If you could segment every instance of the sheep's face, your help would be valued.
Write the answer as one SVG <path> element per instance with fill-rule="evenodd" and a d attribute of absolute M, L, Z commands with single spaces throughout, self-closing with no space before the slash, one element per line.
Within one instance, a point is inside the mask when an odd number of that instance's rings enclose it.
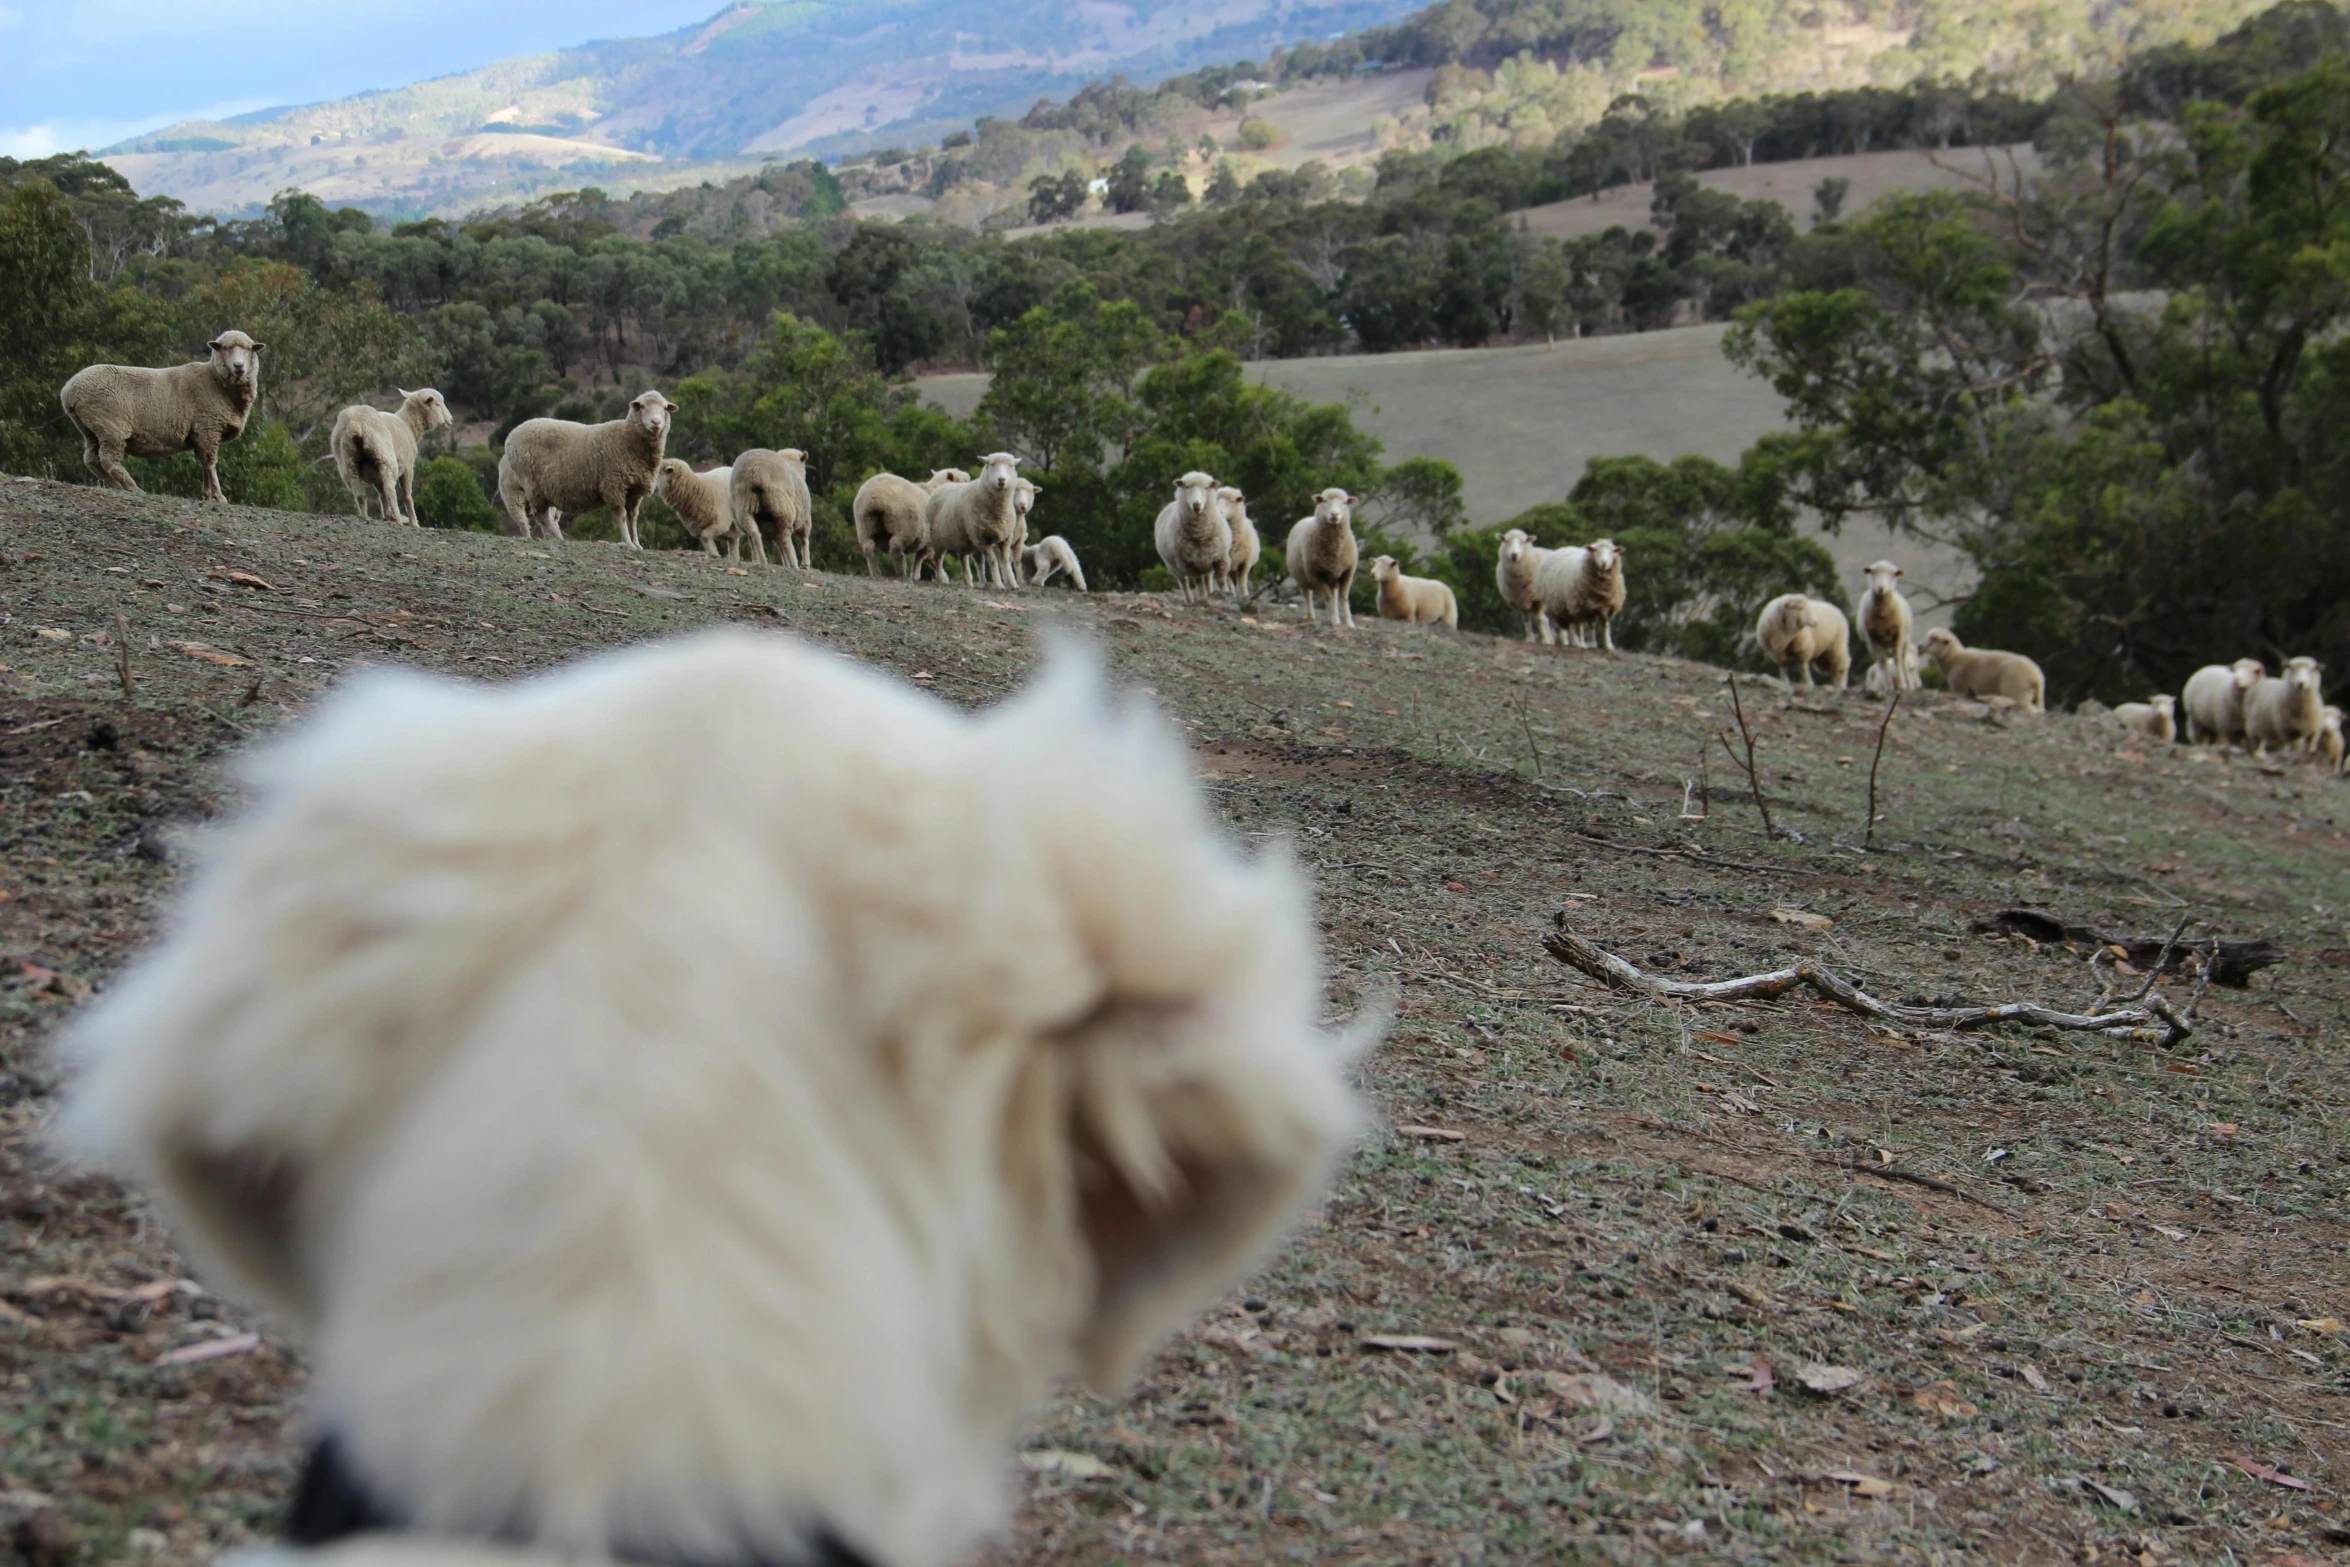
<path fill-rule="evenodd" d="M 1603 575 L 1620 567 L 1624 552 L 1613 540 L 1600 539 L 1588 546 L 1588 560 L 1592 568 Z"/>
<path fill-rule="evenodd" d="M 1903 568 L 1888 561 L 1881 560 L 1865 567 L 1865 573 L 1870 585 L 1870 593 L 1891 597 L 1899 591 L 1894 580 L 1906 574 Z"/>
<path fill-rule="evenodd" d="M 2252 658 L 2239 658 L 2230 667 L 2238 691 L 2248 691 L 2266 676 L 2265 666 L 2260 660 Z"/>
<path fill-rule="evenodd" d="M 807 456 L 803 450 L 795 448 L 783 448 L 775 454 L 790 466 L 804 470 Z"/>
<path fill-rule="evenodd" d="M 259 357 L 265 348 L 240 330 L 229 330 L 208 343 L 209 359 L 215 376 L 234 388 L 249 389 L 258 385 Z"/>
<path fill-rule="evenodd" d="M 429 431 L 447 426 L 452 422 L 452 416 L 442 395 L 435 389 L 428 389 L 402 393 L 403 404 L 421 409 L 425 429 Z"/>
<path fill-rule="evenodd" d="M 657 441 L 664 441 L 677 406 L 656 391 L 647 391 L 632 401 L 627 419 Z"/>
<path fill-rule="evenodd" d="M 1175 482 L 1174 495 L 1181 514 L 1185 519 L 1197 519 L 1206 513 L 1215 499 L 1217 486 L 1214 478 L 1202 472 L 1194 471 L 1184 475 Z"/>
<path fill-rule="evenodd" d="M 2157 693 L 2149 698 L 2148 704 L 2160 717 L 2167 718 L 2174 716 L 2175 699 L 2171 695 L 2164 693 Z"/>
<path fill-rule="evenodd" d="M 2321 691 L 2322 666 L 2313 657 L 2297 656 L 2286 661 L 2280 677 L 2295 692 L 2305 691 L 2314 695 Z"/>
<path fill-rule="evenodd" d="M 983 465 L 977 481 L 991 491 L 1002 492 L 1012 490 L 1020 478 L 1017 472 L 1018 457 L 1005 451 L 986 455 L 982 460 Z"/>
<path fill-rule="evenodd" d="M 1023 477 L 1016 481 L 1014 503 L 1019 514 L 1024 518 L 1033 508 L 1039 489 L 1034 482 Z"/>
<path fill-rule="evenodd" d="M 1945 628 L 1936 628 L 1927 636 L 1922 645 L 1922 651 L 1927 658 L 1939 664 L 1952 652 L 1961 647 L 1958 638 Z"/>
<path fill-rule="evenodd" d="M 1317 495 L 1315 516 L 1321 524 L 1343 530 L 1351 529 L 1351 508 L 1357 501 L 1342 488 L 1332 487 Z"/>
<path fill-rule="evenodd" d="M 931 487 L 935 488 L 948 483 L 970 483 L 970 476 L 968 472 L 955 468 L 948 468 L 934 471 L 928 482 Z"/>
<path fill-rule="evenodd" d="M 654 485 L 655 492 L 666 504 L 678 491 L 678 487 L 693 476 L 690 465 L 678 458 L 664 458 L 657 467 Z"/>
<path fill-rule="evenodd" d="M 1499 546 L 1499 562 L 1505 566 L 1513 566 L 1526 557 L 1532 547 L 1531 537 L 1521 529 L 1510 529 L 1502 536 Z"/>
<path fill-rule="evenodd" d="M 83 1023 L 67 1135 L 154 1183 L 215 1277 L 277 1298 L 307 1322 L 317 1410 L 370 1490 L 429 1533 L 498 1534 L 569 1553 L 788 1560 L 815 1521 L 877 1561 L 945 1563 L 993 1521 L 1021 1416 L 1066 1371 L 1114 1386 L 1158 1338 L 1232 1280 L 1327 1176 L 1358 1118 L 1340 1051 L 1315 1031 L 1322 989 L 1306 887 L 1287 861 L 1236 855 L 1201 801 L 1180 737 L 1066 657 L 1025 696 L 975 715 L 783 637 L 725 633 L 609 654 L 535 681 L 488 688 L 388 672 L 353 683 L 257 770 L 260 806 L 221 835 L 170 936 Z"/>

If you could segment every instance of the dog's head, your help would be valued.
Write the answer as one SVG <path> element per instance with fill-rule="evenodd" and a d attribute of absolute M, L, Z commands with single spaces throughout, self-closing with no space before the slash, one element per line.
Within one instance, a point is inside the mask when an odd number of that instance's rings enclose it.
<path fill-rule="evenodd" d="M 497 689 L 389 673 L 363 679 L 253 769 L 259 804 L 221 837 L 166 940 L 81 1023 L 68 1137 L 160 1190 L 200 1260 L 293 1311 L 311 1327 L 315 1411 L 372 1491 L 421 1527 L 594 1550 L 784 1559 L 818 1525 L 902 1567 L 945 1561 L 992 1521 L 1018 1418 L 1063 1373 L 1115 1386 L 1161 1336 L 1235 1277 L 1323 1182 L 1356 1121 L 1338 1050 L 1314 1029 L 1321 991 L 1306 899 L 1290 867 L 1239 858 L 1211 826 L 1176 739 L 1151 714 L 1112 701 L 1086 659 L 1065 657 L 1024 696 L 976 717 L 784 639 L 726 633 L 611 655 Z"/>

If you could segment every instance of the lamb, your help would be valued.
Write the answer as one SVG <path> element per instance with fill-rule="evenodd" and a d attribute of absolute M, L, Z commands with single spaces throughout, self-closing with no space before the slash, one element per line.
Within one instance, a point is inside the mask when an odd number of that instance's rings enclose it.
<path fill-rule="evenodd" d="M 561 540 L 563 520 L 603 506 L 612 511 L 624 545 L 641 550 L 636 523 L 637 510 L 652 491 L 676 405 L 654 390 L 640 394 L 621 418 L 591 426 L 552 418 L 533 418 L 510 432 L 499 467 L 499 480 L 512 534 Z"/>
<path fill-rule="evenodd" d="M 1626 591 L 1622 567 L 1622 551 L 1612 540 L 1600 539 L 1589 545 L 1540 552 L 1536 559 L 1534 592 L 1547 622 L 1544 641 L 1550 642 L 1549 628 L 1555 626 L 1569 646 L 1593 646 L 1593 627 L 1596 623 L 1601 644 L 1612 653 L 1612 620 L 1625 603 Z"/>
<path fill-rule="evenodd" d="M 1325 1185 L 1362 1119 L 1341 1041 L 1317 1030 L 1323 983 L 1308 885 L 1287 859 L 1231 849 L 1168 722 L 1110 694 L 1091 660 L 1062 652 L 1028 693 L 976 714 L 784 636 L 730 630 L 608 653 L 534 680 L 480 687 L 404 670 L 363 673 L 250 769 L 262 801 L 216 837 L 165 938 L 78 1023 L 65 1140 L 152 1189 L 212 1284 L 273 1303 L 304 1336 L 316 1409 L 297 1537 L 349 1562 L 828 1562 L 950 1567 L 1002 1518 L 1021 1420 L 1071 1370 L 1107 1392 L 1133 1377 L 1156 1342 L 1234 1282 Z M 730 791 L 727 831 L 688 808 L 717 779 L 758 781 Z"/>
<path fill-rule="evenodd" d="M 1154 534 L 1158 556 L 1172 574 L 1186 603 L 1193 601 L 1195 586 L 1201 599 L 1225 586 L 1232 550 L 1232 528 L 1219 499 L 1217 482 L 1205 472 L 1189 471 L 1174 482 L 1174 497 L 1157 515 Z"/>
<path fill-rule="evenodd" d="M 208 358 L 160 369 L 107 364 L 90 365 L 75 373 L 60 390 L 64 414 L 82 437 L 84 466 L 104 485 L 134 491 L 140 489 L 121 460 L 126 454 L 159 459 L 187 450 L 195 453 L 203 474 L 203 499 L 226 504 L 217 471 L 218 447 L 241 436 L 258 398 L 259 358 L 267 346 L 232 328 L 208 342 Z"/>
<path fill-rule="evenodd" d="M 2227 666 L 2207 665 L 2192 674 L 2182 690 L 2179 706 L 2185 713 L 2187 742 L 2197 744 L 2215 740 L 2224 745 L 2242 738 L 2244 731 L 2244 697 L 2267 674 L 2261 660 L 2246 657 Z"/>
<path fill-rule="evenodd" d="M 785 564 L 812 571 L 812 503 L 805 475 L 806 452 L 796 448 L 774 450 L 756 448 L 740 453 L 731 469 L 730 509 L 737 532 L 747 532 L 764 565 L 761 524 L 771 525 L 774 530 L 779 558 Z"/>
<path fill-rule="evenodd" d="M 1232 544 L 1226 567 L 1226 581 L 1237 603 L 1249 596 L 1251 576 L 1261 557 L 1261 541 L 1247 510 L 1246 498 L 1241 490 L 1232 486 L 1222 486 L 1216 492 L 1231 532 Z"/>
<path fill-rule="evenodd" d="M 2045 677 L 2037 663 L 2023 655 L 1993 650 L 1967 648 L 1948 628 L 1935 628 L 1922 644 L 1925 656 L 1941 671 L 1950 688 L 1960 695 L 1977 699 L 2004 698 L 2033 713 L 2045 711 Z"/>
<path fill-rule="evenodd" d="M 2313 657 L 2299 656 L 2287 659 L 2279 676 L 2260 679 L 2243 698 L 2244 731 L 2255 755 L 2264 754 L 2269 747 L 2294 748 L 2313 744 L 2323 724 L 2324 705 L 2321 692 L 2321 666 Z"/>
<path fill-rule="evenodd" d="M 2343 728 L 2343 711 L 2340 707 L 2328 704 L 2324 709 L 2321 724 L 2313 746 L 2327 770 L 2338 775 L 2346 770 L 2345 747 Z"/>
<path fill-rule="evenodd" d="M 1079 592 L 1089 592 L 1081 566 L 1072 546 L 1061 535 L 1049 535 L 1037 544 L 1022 548 L 1020 563 L 1023 579 L 1029 585 L 1043 587 L 1057 574 L 1066 572 Z"/>
<path fill-rule="evenodd" d="M 675 514 L 690 536 L 697 540 L 706 554 L 717 558 L 719 541 L 726 541 L 729 561 L 741 561 L 742 535 L 731 500 L 733 469 L 722 466 L 697 475 L 685 460 L 664 457 L 657 470 L 654 492 Z M 766 565 L 763 547 L 754 528 L 750 539 L 758 565 Z"/>
<path fill-rule="evenodd" d="M 1791 592 L 1768 602 L 1757 619 L 1756 635 L 1766 655 L 1779 667 L 1783 679 L 1790 661 L 1798 667 L 1805 688 L 1814 687 L 1814 669 L 1828 677 L 1836 690 L 1846 689 L 1850 671 L 1849 626 L 1844 613 L 1833 604 Z"/>
<path fill-rule="evenodd" d="M 1288 578 L 1303 590 L 1310 625 L 1316 622 L 1316 593 L 1324 593 L 1330 598 L 1332 627 L 1354 627 L 1350 598 L 1359 559 L 1357 542 L 1352 532 L 1352 507 L 1360 502 L 1341 487 L 1332 486 L 1317 494 L 1314 514 L 1295 522 L 1286 539 L 1285 559 Z"/>
<path fill-rule="evenodd" d="M 1534 587 L 1542 560 L 1552 552 L 1534 544 L 1525 530 L 1510 529 L 1501 537 L 1496 574 L 1497 586 L 1504 603 L 1523 617 L 1526 641 L 1551 642 L 1551 628 Z"/>
<path fill-rule="evenodd" d="M 1458 630 L 1458 608 L 1452 589 L 1439 580 L 1403 575 L 1395 557 L 1383 555 L 1372 560 L 1372 573 L 1377 584 L 1378 609 L 1383 618 L 1423 624 L 1439 622 Z"/>
<path fill-rule="evenodd" d="M 1895 585 L 1894 579 L 1906 574 L 1903 567 L 1882 559 L 1864 569 L 1870 583 L 1857 613 L 1863 640 L 1872 655 L 1872 677 L 1877 667 L 1888 667 L 1887 676 L 1870 681 L 1871 689 L 1884 688 L 1895 692 L 1918 689 L 1921 682 L 1913 641 L 1914 619 L 1911 606 Z"/>
<path fill-rule="evenodd" d="M 904 576 L 910 570 L 918 577 L 925 555 L 923 526 L 924 510 L 930 495 L 948 483 L 969 483 L 970 475 L 961 469 L 949 468 L 934 471 L 928 480 L 918 483 L 890 473 L 877 474 L 865 481 L 852 501 L 852 516 L 860 548 L 867 559 L 869 575 L 879 577 L 878 556 L 886 550 Z"/>
<path fill-rule="evenodd" d="M 973 480 L 942 484 L 927 497 L 922 523 L 925 557 L 945 580 L 939 557 L 950 554 L 964 557 L 966 585 L 973 583 L 973 557 L 986 566 L 986 576 L 1000 586 L 1018 586 L 1010 550 L 1017 523 L 1016 494 L 1018 457 L 1001 451 L 983 456 L 981 470 Z"/>
<path fill-rule="evenodd" d="M 420 441 L 425 435 L 452 422 L 443 394 L 431 388 L 403 393 L 400 407 L 387 413 L 364 404 L 349 405 L 338 412 L 329 442 L 339 475 L 352 495 L 358 515 L 368 517 L 370 500 L 380 503 L 385 520 L 422 526 L 415 512 L 414 484 Z M 400 500 L 405 495 L 405 516 Z"/>
<path fill-rule="evenodd" d="M 2111 710 L 2109 718 L 2130 733 L 2166 744 L 2173 743 L 2176 737 L 2174 698 L 2165 693 L 2157 693 L 2144 702 L 2123 703 Z"/>

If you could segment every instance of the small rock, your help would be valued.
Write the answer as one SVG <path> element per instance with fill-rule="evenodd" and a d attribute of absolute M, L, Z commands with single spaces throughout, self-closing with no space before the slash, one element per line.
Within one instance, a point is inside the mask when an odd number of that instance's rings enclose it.
<path fill-rule="evenodd" d="M 65 1513 L 54 1506 L 40 1508 L 19 1521 L 11 1532 L 10 1542 L 24 1567 L 69 1567 L 79 1554 L 80 1544 L 77 1532 Z"/>

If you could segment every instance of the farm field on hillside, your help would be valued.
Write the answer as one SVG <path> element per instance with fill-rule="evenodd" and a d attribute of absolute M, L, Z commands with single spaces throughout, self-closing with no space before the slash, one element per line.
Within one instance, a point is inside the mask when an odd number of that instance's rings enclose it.
<path fill-rule="evenodd" d="M 986 1566 L 1156 1560 L 1214 1565 L 1612 1560 L 2318 1562 L 2350 1545 L 2350 1287 L 2344 1273 L 2350 1169 L 2350 787 L 2294 762 L 2138 747 L 2088 719 L 2013 720 L 1928 694 L 1886 731 L 1875 844 L 1858 849 L 1880 706 L 1742 681 L 1767 803 L 1799 839 L 1764 840 L 1746 782 L 1702 738 L 1734 722 L 1720 670 L 1368 623 L 1348 634 L 1145 595 L 983 592 L 460 534 L 7 480 L 0 491 L 0 1227 L 0 1533 L 38 1561 L 194 1563 L 271 1530 L 293 1475 L 301 1349 L 235 1303 L 144 1287 L 185 1274 L 142 1199 L 43 1152 L 56 1028 L 144 942 L 187 867 L 182 833 L 235 801 L 225 765 L 359 666 L 393 663 L 501 680 L 634 639 L 734 623 L 806 638 L 977 708 L 1018 685 L 1044 624 L 1074 626 L 1183 730 L 1215 810 L 1239 841 L 1294 854 L 1317 887 L 1333 1020 L 1386 1005 L 1394 1025 L 1361 1070 L 1381 1117 L 1322 1210 L 1264 1272 L 1162 1352 L 1131 1396 L 1060 1398 L 1031 1437 L 1012 1532 Z M 1979 929 L 1979 918 L 2025 904 L 2129 936 L 2198 932 L 2278 943 L 2277 964 L 2200 1000 L 2197 1032 L 2168 1049 L 2088 1034 L 1874 1025 L 1804 997 L 1696 1006 L 1601 989 L 1544 954 L 1553 921 L 1655 973 L 1712 980 L 1808 959 L 1887 999 L 2091 1001 L 2089 947 Z M 259 1347 L 187 1365 L 165 1357 L 249 1331 Z"/>

